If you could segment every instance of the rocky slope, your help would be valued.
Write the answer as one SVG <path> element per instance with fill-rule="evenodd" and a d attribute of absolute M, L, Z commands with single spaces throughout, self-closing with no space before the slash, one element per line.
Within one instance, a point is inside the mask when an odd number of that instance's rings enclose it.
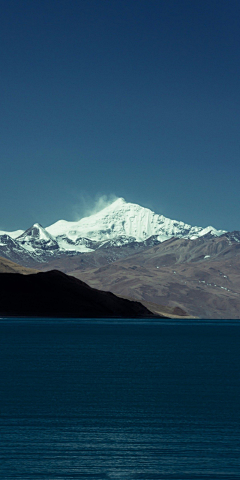
<path fill-rule="evenodd" d="M 9 260 L 2 257 L 0 257 L 0 273 L 20 273 L 25 275 L 29 274 L 38 273 L 39 271 L 35 269 L 32 269 L 24 267 Z"/>
<path fill-rule="evenodd" d="M 170 239 L 151 248 L 147 248 L 140 252 L 109 264 L 107 263 L 97 268 L 87 268 L 82 264 L 68 273 L 84 280 L 92 286 L 113 292 L 122 296 L 127 296 L 140 301 L 152 302 L 172 307 L 178 307 L 186 311 L 191 315 L 196 315 L 202 318 L 240 318 L 240 232 L 233 232 L 214 238 L 206 236 L 194 240 L 182 239 Z"/>

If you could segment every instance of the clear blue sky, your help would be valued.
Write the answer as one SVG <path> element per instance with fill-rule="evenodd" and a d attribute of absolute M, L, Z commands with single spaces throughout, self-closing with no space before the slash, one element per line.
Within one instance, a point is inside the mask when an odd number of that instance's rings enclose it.
<path fill-rule="evenodd" d="M 82 215 L 87 202 L 92 205 L 98 195 L 123 196 L 127 201 L 138 203 L 166 216 L 200 226 L 212 225 L 229 230 L 240 230 L 239 201 L 240 177 L 240 0 L 0 0 L 0 91 L 1 97 L 0 120 L 0 230 L 26 229 L 36 221 L 46 226 L 59 219 L 74 220 Z"/>

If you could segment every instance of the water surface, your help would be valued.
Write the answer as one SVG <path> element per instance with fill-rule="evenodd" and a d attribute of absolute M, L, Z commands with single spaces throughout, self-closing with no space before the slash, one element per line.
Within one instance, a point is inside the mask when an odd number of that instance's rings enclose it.
<path fill-rule="evenodd" d="M 240 472 L 240 322 L 166 321 L 55 319 L 0 319 L 0 480 L 11 479 L 32 480 L 113 479 L 152 480 L 239 479 Z"/>

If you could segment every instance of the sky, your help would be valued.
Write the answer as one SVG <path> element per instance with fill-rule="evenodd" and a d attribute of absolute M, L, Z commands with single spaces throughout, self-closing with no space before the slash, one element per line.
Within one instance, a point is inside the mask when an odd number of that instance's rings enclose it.
<path fill-rule="evenodd" d="M 124 197 L 126 201 L 139 204 L 167 217 L 200 226 L 212 225 L 217 228 L 229 230 L 240 230 L 239 202 L 240 170 L 240 0 L 20 0 L 0 0 L 0 179 L 0 230 L 26 229 L 37 221 L 45 227 L 60 219 L 77 220 L 99 205 L 118 197 Z"/>

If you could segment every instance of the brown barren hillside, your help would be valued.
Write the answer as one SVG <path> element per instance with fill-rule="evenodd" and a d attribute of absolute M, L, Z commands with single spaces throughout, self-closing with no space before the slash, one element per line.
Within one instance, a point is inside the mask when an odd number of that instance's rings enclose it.
<path fill-rule="evenodd" d="M 39 270 L 34 269 L 25 267 L 11 261 L 5 258 L 1 257 L 0 258 L 0 273 L 20 273 L 24 275 L 27 275 L 37 273 Z"/>
<path fill-rule="evenodd" d="M 37 268 L 47 271 L 54 267 L 87 283 L 91 286 L 98 289 L 112 292 L 124 298 L 131 298 L 142 302 L 146 305 L 158 305 L 156 311 L 160 308 L 163 315 L 170 308 L 173 315 L 177 312 L 203 318 L 240 318 L 240 232 L 232 232 L 216 237 L 208 234 L 193 240 L 173 238 L 153 246 L 133 243 L 126 246 L 101 248 L 96 251 L 58 258 L 47 263 L 39 264 Z"/>
<path fill-rule="evenodd" d="M 178 307 L 190 315 L 196 315 L 202 318 L 240 318 L 240 246 L 239 239 L 235 240 L 229 234 L 215 238 L 206 238 L 202 237 L 195 240 L 177 239 L 171 239 L 139 253 L 103 266 L 99 268 L 85 269 L 76 269 L 68 273 L 87 282 L 90 286 L 107 290 L 124 297 L 130 297 L 140 301 L 153 303 L 174 308 Z"/>

